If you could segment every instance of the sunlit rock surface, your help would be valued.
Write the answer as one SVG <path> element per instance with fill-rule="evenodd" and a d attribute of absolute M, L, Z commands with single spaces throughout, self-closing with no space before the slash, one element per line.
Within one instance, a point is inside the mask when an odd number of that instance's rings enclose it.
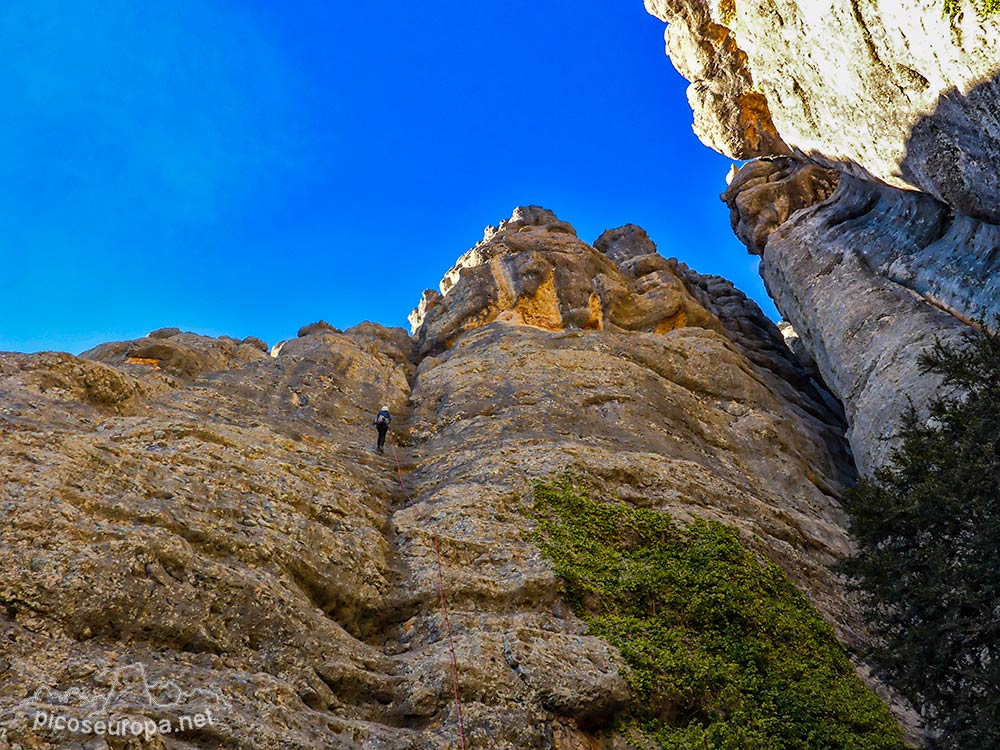
<path fill-rule="evenodd" d="M 914 187 L 935 196 L 961 214 L 1000 222 L 1000 180 L 996 180 L 996 166 L 1000 161 L 1000 23 L 996 14 L 982 18 L 971 2 L 956 3 L 956 14 L 947 14 L 943 0 L 900 0 L 889 4 L 863 0 L 782 0 L 755 4 L 729 0 L 645 0 L 646 9 L 669 24 L 666 35 L 668 53 L 679 72 L 691 82 L 687 96 L 694 111 L 696 132 L 707 145 L 738 159 L 795 152 L 858 177 L 872 177 L 898 187 Z"/>
<path fill-rule="evenodd" d="M 855 607 L 828 566 L 850 549 L 837 496 L 854 477 L 840 415 L 754 304 L 720 278 L 701 276 L 660 254 L 637 226 L 611 230 L 590 247 L 549 211 L 526 207 L 460 259 L 435 295 L 426 295 L 413 334 L 366 323 L 342 332 L 322 323 L 309 326 L 269 354 L 260 340 L 212 339 L 165 328 L 137 341 L 103 345 L 80 357 L 61 354 L 0 354 L 0 486 L 5 520 L 0 547 L 0 704 L 9 742 L 34 749 L 98 746 L 14 721 L 40 687 L 105 694 L 114 670 L 128 665 L 129 686 L 139 679 L 201 690 L 192 705 L 213 710 L 216 722 L 135 747 L 210 748 L 454 748 L 459 727 L 450 666 L 453 646 L 464 730 L 470 747 L 529 748 L 627 747 L 623 737 L 597 735 L 629 700 L 620 654 L 586 631 L 561 598 L 555 576 L 535 546 L 523 507 L 533 481 L 571 468 L 591 474 L 606 494 L 685 519 L 700 515 L 731 523 L 757 553 L 778 563 L 852 647 L 865 641 Z M 386 456 L 373 452 L 372 414 L 385 402 L 395 415 Z M 162 715 L 139 689 L 120 692 L 119 712 Z"/>

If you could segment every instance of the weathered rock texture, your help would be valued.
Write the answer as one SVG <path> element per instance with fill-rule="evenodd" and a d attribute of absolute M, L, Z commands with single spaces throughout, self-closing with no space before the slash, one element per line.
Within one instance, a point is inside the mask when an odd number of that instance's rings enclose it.
<path fill-rule="evenodd" d="M 996 16 L 981 18 L 970 2 L 961 3 L 957 15 L 945 14 L 943 0 L 906 0 L 892 4 L 861 0 L 777 0 L 765 3 L 745 3 L 735 0 L 645 0 L 646 10 L 667 22 L 667 50 L 676 68 L 691 84 L 688 97 L 695 114 L 695 130 L 707 145 L 739 159 L 794 152 L 859 177 L 870 176 L 899 187 L 915 187 L 940 199 L 959 213 L 1000 222 L 1000 182 L 994 176 L 1000 158 L 1000 26 Z"/>
<path fill-rule="evenodd" d="M 672 273 L 656 273 L 669 267 L 668 261 L 655 253 L 655 248 L 643 232 L 635 241 L 649 243 L 649 247 L 632 248 L 630 238 L 606 239 L 613 256 L 625 262 L 625 274 L 616 267 L 615 262 L 579 239 L 573 228 L 542 208 L 518 208 L 511 219 L 494 228 L 489 226 L 482 241 L 462 256 L 441 282 L 441 295 L 429 289 L 410 318 L 423 353 L 449 346 L 462 332 L 498 318 L 550 330 L 573 328 L 598 330 L 667 332 L 690 324 L 723 330 L 720 322 L 686 292 L 682 280 Z"/>
<path fill-rule="evenodd" d="M 852 446 L 861 471 L 867 472 L 884 463 L 895 441 L 891 440 L 911 402 L 925 416 L 927 404 L 939 393 L 940 379 L 920 374 L 919 357 L 937 339 L 956 345 L 971 318 L 1000 313 L 1000 292 L 996 272 L 1000 263 L 1000 227 L 957 215 L 929 196 L 878 185 L 787 157 L 752 162 L 739 170 L 725 196 L 731 208 L 734 229 L 750 250 L 762 256 L 761 273 L 773 298 L 797 334 L 823 379 L 846 405 Z"/>
<path fill-rule="evenodd" d="M 907 0 L 891 6 L 866 0 L 783 0 L 755 5 L 723 0 L 646 0 L 647 10 L 668 22 L 667 49 L 677 69 L 692 82 L 688 93 L 695 115 L 695 129 L 705 143 L 735 158 L 768 157 L 741 168 L 724 197 L 731 206 L 734 230 L 752 252 L 762 256 L 761 273 L 782 315 L 794 326 L 806 356 L 847 409 L 852 447 L 865 474 L 886 461 L 909 401 L 924 415 L 941 382 L 919 372 L 919 356 L 937 337 L 954 343 L 968 322 L 1000 314 L 1000 291 L 996 273 L 1000 260 L 1000 182 L 995 174 L 1000 155 L 1000 16 L 981 17 L 971 3 L 961 4 L 953 15 L 945 12 L 944 3 Z"/>
<path fill-rule="evenodd" d="M 571 467 L 593 474 L 609 494 L 685 518 L 703 514 L 733 524 L 759 553 L 779 563 L 852 646 L 863 640 L 855 609 L 828 566 L 849 548 L 836 495 L 853 477 L 839 419 L 754 305 L 721 279 L 700 276 L 658 255 L 645 233 L 632 226 L 609 232 L 592 248 L 548 211 L 521 209 L 466 255 L 417 314 L 415 335 L 366 323 L 343 333 L 326 325 L 308 326 L 271 357 L 260 340 L 209 339 L 168 329 L 138 341 L 104 345 L 78 358 L 60 354 L 0 355 L 0 485 L 5 523 L 0 530 L 0 707 L 8 724 L 5 742 L 29 748 L 435 748 L 456 746 L 457 710 L 451 693 L 450 650 L 438 586 L 446 596 L 468 746 L 519 749 L 626 747 L 623 737 L 595 735 L 629 699 L 620 657 L 569 612 L 550 569 L 534 546 L 522 507 L 531 482 Z M 130 666 L 114 713 L 161 718 L 171 712 L 150 705 L 137 681 L 172 681 L 214 712 L 214 724 L 149 742 L 100 741 L 32 728 L 24 713 L 38 688 L 100 695 L 111 688 L 110 669 Z M 387 456 L 373 453 L 372 413 L 385 402 L 396 415 Z"/>

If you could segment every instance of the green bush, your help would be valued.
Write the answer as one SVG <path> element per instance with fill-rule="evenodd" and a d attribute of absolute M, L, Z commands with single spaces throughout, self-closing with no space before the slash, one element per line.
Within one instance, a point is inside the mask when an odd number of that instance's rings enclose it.
<path fill-rule="evenodd" d="M 631 706 L 618 730 L 640 734 L 663 748 L 690 750 L 800 750 L 901 748 L 900 734 L 887 708 L 860 681 L 830 628 L 774 564 L 762 564 L 739 541 L 735 531 L 719 523 L 700 520 L 682 528 L 663 513 L 592 499 L 580 481 L 567 476 L 550 483 L 536 484 L 532 514 L 538 522 L 537 542 L 563 583 L 566 600 L 594 633 L 618 648 L 630 667 Z"/>
<path fill-rule="evenodd" d="M 849 495 L 847 505 L 853 516 L 852 530 L 859 543 L 859 553 L 846 567 L 867 594 L 868 614 L 874 630 L 884 637 L 873 659 L 884 668 L 891 683 L 913 701 L 936 735 L 931 746 L 959 750 L 994 750 L 1000 746 L 1000 464 L 1000 338 L 985 334 L 969 334 L 961 347 L 934 346 L 921 362 L 924 371 L 943 375 L 945 387 L 966 395 L 941 396 L 931 407 L 932 421 L 923 424 L 911 409 L 900 445 L 887 466 Z"/>

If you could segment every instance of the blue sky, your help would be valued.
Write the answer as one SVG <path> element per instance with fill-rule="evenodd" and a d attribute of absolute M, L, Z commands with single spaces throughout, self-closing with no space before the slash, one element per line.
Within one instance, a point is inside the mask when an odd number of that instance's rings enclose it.
<path fill-rule="evenodd" d="M 215 0 L 5 1 L 0 10 L 5 59 L 0 69 L 0 350 L 83 350 L 100 342 L 141 336 L 156 327 L 175 326 L 209 334 L 256 335 L 272 343 L 321 318 L 343 328 L 366 319 L 401 326 L 424 288 L 434 287 L 456 258 L 520 203 L 546 205 L 592 242 L 603 229 L 631 222 L 645 227 L 665 255 L 675 255 L 700 271 L 725 274 L 773 314 L 752 259 L 729 230 L 728 210 L 718 199 L 730 161 L 702 146 L 692 133 L 684 83 L 663 53 L 663 24 L 645 13 L 641 0 L 508 0 L 503 3 L 340 2 Z"/>

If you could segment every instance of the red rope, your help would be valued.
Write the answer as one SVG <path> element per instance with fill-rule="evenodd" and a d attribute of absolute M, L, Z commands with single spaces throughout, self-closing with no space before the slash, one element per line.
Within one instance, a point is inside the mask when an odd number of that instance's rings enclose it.
<path fill-rule="evenodd" d="M 437 534 L 433 534 L 433 541 L 436 561 L 438 593 L 443 619 L 450 658 L 450 662 L 453 692 L 456 708 L 458 726 L 462 750 L 466 750 L 467 746 L 465 737 L 461 702 L 458 681 L 457 663 L 443 582 L 442 568 L 439 538 Z M 409 504 L 414 504 L 404 482 L 401 466 L 394 444 L 390 443 L 397 468 L 397 472 L 401 488 Z M 422 519 L 423 514 L 417 511 Z"/>

